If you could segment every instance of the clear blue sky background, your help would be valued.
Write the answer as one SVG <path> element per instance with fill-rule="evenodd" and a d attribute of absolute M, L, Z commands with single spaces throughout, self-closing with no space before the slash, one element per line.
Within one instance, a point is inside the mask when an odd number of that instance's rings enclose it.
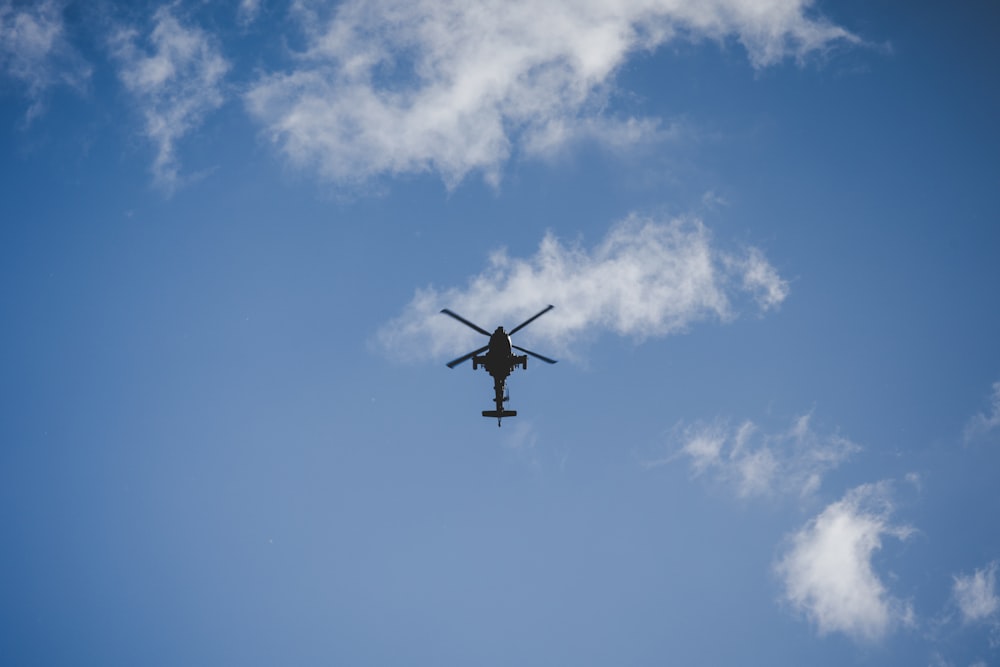
<path fill-rule="evenodd" d="M 0 25 L 0 662 L 12 665 L 659 665 L 663 664 L 966 665 L 1000 664 L 1000 490 L 1000 136 L 999 13 L 993 3 L 720 1 L 712 3 L 518 3 L 368 2 L 1 2 Z M 488 329 L 514 325 L 551 302 L 557 307 L 514 339 L 561 362 L 510 377 L 512 418 L 501 429 L 478 413 L 491 405 L 490 377 L 443 364 L 486 341 L 436 311 L 449 306 Z"/>

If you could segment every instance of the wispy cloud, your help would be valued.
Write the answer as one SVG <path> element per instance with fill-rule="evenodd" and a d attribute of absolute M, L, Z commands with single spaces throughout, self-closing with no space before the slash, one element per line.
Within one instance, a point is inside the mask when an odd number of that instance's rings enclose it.
<path fill-rule="evenodd" d="M 536 473 L 542 473 L 542 467 L 538 447 L 539 437 L 535 425 L 529 420 L 523 420 L 519 418 L 508 428 L 504 428 L 501 441 L 507 449 L 513 453 L 516 458 Z"/>
<path fill-rule="evenodd" d="M 997 595 L 996 584 L 998 561 L 993 561 L 982 569 L 977 569 L 970 575 L 955 575 L 952 589 L 954 599 L 962 615 L 963 621 L 967 623 L 982 622 L 996 618 L 1000 609 L 1000 599 Z"/>
<path fill-rule="evenodd" d="M 174 14 L 174 5 L 165 5 L 156 11 L 152 19 L 152 29 L 148 36 L 148 49 L 138 46 L 139 32 L 134 29 L 124 29 L 117 32 L 111 40 L 113 54 L 119 64 L 119 79 L 138 104 L 144 118 L 144 134 L 157 146 L 157 154 L 152 167 L 154 182 L 169 193 L 179 185 L 179 163 L 176 153 L 177 142 L 201 123 L 207 114 L 221 106 L 224 100 L 222 83 L 229 66 L 208 34 L 199 28 L 184 26 Z"/>
<path fill-rule="evenodd" d="M 775 569 L 783 584 L 785 600 L 815 623 L 820 635 L 840 631 L 855 640 L 874 641 L 883 637 L 896 625 L 913 623 L 913 612 L 910 604 L 892 596 L 873 568 L 872 559 L 886 536 L 905 540 L 913 531 L 909 527 L 893 524 L 890 519 L 894 509 L 887 481 L 860 486 L 848 492 L 843 499 L 831 504 L 791 537 L 787 553 L 777 562 Z"/>
<path fill-rule="evenodd" d="M 708 229 L 697 219 L 680 219 L 665 221 L 634 215 L 613 226 L 605 238 L 590 251 L 577 244 L 565 244 L 552 234 L 545 235 L 535 256 L 525 259 L 510 258 L 502 249 L 489 258 L 489 266 L 462 288 L 420 289 L 402 314 L 381 328 L 376 339 L 389 353 L 411 359 L 453 355 L 470 345 L 469 330 L 438 313 L 445 306 L 486 327 L 503 321 L 509 329 L 547 304 L 555 304 L 557 308 L 530 326 L 526 336 L 551 344 L 561 350 L 578 337 L 608 331 L 640 339 L 682 332 L 695 322 L 707 320 L 728 321 L 737 316 L 732 299 L 740 298 L 765 311 L 778 305 L 788 293 L 788 286 L 756 248 L 730 254 L 715 247 Z"/>
<path fill-rule="evenodd" d="M 796 418 L 789 429 L 775 433 L 764 433 L 754 422 L 746 421 L 734 428 L 725 420 L 685 427 L 680 434 L 680 450 L 666 459 L 645 464 L 649 466 L 671 462 L 679 457 L 688 458 L 695 475 L 709 474 L 725 484 L 733 486 L 737 495 L 744 498 L 788 494 L 802 497 L 817 491 L 825 473 L 835 468 L 861 448 L 857 444 L 836 434 L 820 435 L 810 426 L 811 414 Z"/>
<path fill-rule="evenodd" d="M 452 187 L 472 171 L 480 171 L 489 182 L 498 183 L 502 164 L 517 150 L 546 152 L 580 136 L 608 138 L 613 141 L 644 139 L 659 129 L 656 120 L 608 117 L 603 113 L 616 71 L 632 53 L 652 50 L 672 40 L 734 39 L 743 45 L 754 67 L 764 67 L 789 56 L 799 58 L 841 41 L 857 41 L 852 34 L 809 13 L 810 0 L 711 0 L 699 3 L 670 0 L 625 0 L 613 3 L 566 0 L 482 0 L 464 3 L 447 0 L 348 0 L 330 10 L 331 3 L 310 0 L 295 2 L 308 42 L 292 70 L 263 77 L 246 94 L 248 108 L 293 163 L 315 167 L 323 177 L 335 182 L 358 182 L 379 174 L 437 172 Z"/>
<path fill-rule="evenodd" d="M 45 91 L 56 85 L 66 85 L 80 90 L 90 78 L 91 69 L 70 45 L 67 38 L 62 12 L 64 3 L 53 0 L 45 0 L 16 8 L 11 0 L 0 1 L 0 73 L 22 82 L 27 88 L 27 93 L 30 104 L 25 119 L 29 123 L 44 110 Z"/>
<path fill-rule="evenodd" d="M 244 26 L 248 25 L 254 22 L 260 14 L 261 6 L 261 0 L 240 0 L 237 12 L 237 19 L 240 24 Z"/>
<path fill-rule="evenodd" d="M 1000 382 L 995 382 L 992 387 L 993 391 L 991 399 L 991 404 L 989 414 L 981 412 L 973 416 L 966 425 L 964 435 L 966 442 L 969 442 L 984 437 L 1000 427 Z"/>

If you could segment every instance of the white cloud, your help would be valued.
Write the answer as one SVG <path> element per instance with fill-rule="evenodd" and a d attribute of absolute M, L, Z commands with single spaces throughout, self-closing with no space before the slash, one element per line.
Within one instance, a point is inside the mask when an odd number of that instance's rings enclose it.
<path fill-rule="evenodd" d="M 895 625 L 913 623 L 913 612 L 909 604 L 893 597 L 875 572 L 872 562 L 873 554 L 880 549 L 885 535 L 904 539 L 912 532 L 911 528 L 892 524 L 890 520 L 893 509 L 887 482 L 860 486 L 848 492 L 843 499 L 828 506 L 791 538 L 790 547 L 774 568 L 783 583 L 785 600 L 815 623 L 820 635 L 840 631 L 855 640 L 874 641 L 886 635 Z"/>
<path fill-rule="evenodd" d="M 240 24 L 245 26 L 254 22 L 259 15 L 261 8 L 261 0 L 240 0 L 237 12 L 237 19 Z"/>
<path fill-rule="evenodd" d="M 992 387 L 993 391 L 991 399 L 991 406 L 989 414 L 979 413 L 972 417 L 967 424 L 965 428 L 964 434 L 966 442 L 985 436 L 1000 427 L 1000 382 L 995 382 Z"/>
<path fill-rule="evenodd" d="M 789 429 L 776 433 L 764 433 L 752 421 L 746 421 L 736 428 L 731 428 L 725 420 L 688 427 L 680 435 L 681 445 L 677 455 L 647 465 L 667 463 L 681 456 L 689 458 L 694 475 L 711 474 L 724 483 L 733 485 L 738 496 L 745 498 L 778 494 L 809 495 L 817 490 L 825 473 L 833 469 L 860 449 L 858 445 L 836 434 L 821 436 L 810 427 L 811 415 L 807 414 L 796 419 Z"/>
<path fill-rule="evenodd" d="M 358 182 L 379 174 L 438 172 L 451 187 L 473 171 L 480 171 L 489 182 L 498 183 L 502 165 L 514 151 L 547 152 L 579 136 L 608 138 L 613 142 L 645 140 L 659 129 L 657 121 L 603 116 L 615 73 L 631 54 L 656 48 L 672 40 L 734 39 L 744 46 L 754 67 L 764 67 L 789 56 L 800 58 L 841 41 L 857 41 L 853 34 L 809 14 L 810 0 L 621 0 L 617 2 L 566 0 L 348 0 L 331 9 L 331 2 L 300 0 L 294 4 L 306 35 L 306 46 L 291 71 L 264 76 L 245 95 L 249 110 L 265 125 L 265 132 L 295 164 L 316 167 L 322 176 L 335 182 Z"/>
<path fill-rule="evenodd" d="M 485 342 L 468 329 L 439 313 L 444 306 L 489 329 L 502 322 L 510 329 L 551 302 L 556 308 L 525 330 L 527 337 L 561 350 L 578 337 L 609 331 L 639 339 L 682 332 L 692 323 L 705 320 L 730 320 L 736 316 L 731 299 L 748 295 L 762 311 L 776 306 L 787 292 L 787 285 L 773 269 L 762 271 L 774 284 L 763 289 L 746 287 L 746 272 L 766 260 L 755 248 L 740 254 L 729 254 L 714 247 L 709 230 L 698 220 L 680 219 L 664 222 L 634 215 L 613 227 L 604 239 L 590 251 L 576 245 L 566 245 L 550 233 L 544 237 L 536 254 L 528 259 L 511 258 L 502 250 L 491 255 L 488 268 L 470 280 L 466 288 L 420 289 L 402 314 L 381 328 L 377 340 L 391 354 L 412 359 L 458 355 Z"/>
<path fill-rule="evenodd" d="M 169 193 L 179 184 L 179 167 L 176 151 L 177 142 L 201 123 L 206 115 L 221 106 L 224 101 L 222 83 L 229 66 L 207 34 L 198 28 L 185 26 L 174 16 L 171 4 L 158 9 L 153 17 L 153 28 L 149 35 L 149 50 L 137 47 L 138 32 L 132 29 L 119 31 L 112 39 L 113 54 L 119 63 L 119 78 L 125 87 L 135 98 L 144 117 L 146 136 L 157 146 L 157 154 L 152 167 L 155 182 Z"/>
<path fill-rule="evenodd" d="M 977 622 L 987 620 L 995 617 L 1000 609 L 1000 599 L 997 595 L 996 586 L 996 578 L 998 566 L 998 561 L 993 561 L 983 569 L 976 569 L 973 574 L 966 576 L 958 575 L 954 576 L 953 595 L 965 622 Z"/>
<path fill-rule="evenodd" d="M 45 0 L 15 9 L 11 1 L 0 2 L 0 73 L 20 81 L 26 86 L 30 105 L 25 118 L 29 122 L 44 110 L 44 93 L 53 86 L 60 84 L 79 89 L 85 85 L 90 76 L 90 68 L 70 45 L 67 39 L 62 13 L 62 3 L 55 0 Z"/>
<path fill-rule="evenodd" d="M 702 205 L 706 208 L 711 210 L 716 208 L 728 206 L 729 202 L 723 197 L 713 191 L 709 190 L 702 195 Z"/>
<path fill-rule="evenodd" d="M 752 248 L 745 256 L 733 260 L 737 263 L 737 270 L 743 275 L 743 288 L 754 296 L 763 308 L 767 309 L 778 305 L 787 297 L 788 291 L 787 282 L 781 279 L 772 265 L 768 263 L 759 249 Z"/>

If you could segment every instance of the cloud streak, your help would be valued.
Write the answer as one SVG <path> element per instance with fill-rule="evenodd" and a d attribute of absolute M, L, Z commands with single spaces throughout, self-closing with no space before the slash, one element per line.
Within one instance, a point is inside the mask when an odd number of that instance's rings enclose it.
<path fill-rule="evenodd" d="M 23 83 L 27 88 L 27 93 L 30 103 L 26 116 L 28 123 L 44 111 L 44 100 L 46 91 L 55 85 L 66 85 L 79 90 L 85 86 L 91 74 L 91 69 L 69 44 L 62 16 L 62 4 L 53 0 L 46 0 L 16 9 L 11 1 L 0 2 L 0 72 Z"/>
<path fill-rule="evenodd" d="M 660 220 L 634 215 L 613 226 L 603 240 L 589 251 L 577 244 L 566 244 L 550 233 L 544 237 L 536 254 L 528 259 L 510 258 L 503 249 L 490 256 L 488 267 L 463 288 L 419 289 L 402 314 L 378 330 L 377 341 L 387 352 L 405 359 L 438 358 L 479 342 L 469 338 L 470 331 L 438 313 L 445 306 L 474 321 L 490 325 L 501 321 L 511 328 L 550 302 L 558 307 L 525 330 L 526 336 L 564 350 L 574 340 L 606 331 L 641 339 L 679 333 L 700 320 L 730 321 L 737 316 L 734 299 L 752 303 L 760 312 L 776 308 L 788 294 L 788 287 L 758 249 L 753 248 L 734 254 L 717 249 L 707 228 L 696 219 Z"/>
<path fill-rule="evenodd" d="M 783 583 L 784 600 L 815 623 L 820 634 L 840 632 L 857 641 L 875 641 L 882 638 L 896 625 L 913 623 L 913 611 L 909 604 L 892 596 L 873 568 L 872 559 L 886 537 L 904 539 L 912 533 L 912 528 L 891 523 L 893 508 L 887 482 L 863 485 L 848 492 L 843 499 L 831 504 L 791 537 L 789 550 L 776 564 L 775 571 Z"/>
<path fill-rule="evenodd" d="M 724 420 L 692 426 L 683 430 L 680 449 L 674 456 L 647 465 L 667 464 L 679 457 L 687 457 L 695 476 L 711 475 L 724 484 L 733 486 L 738 497 L 746 498 L 780 495 L 808 496 L 818 489 L 824 474 L 838 466 L 861 448 L 856 444 L 836 434 L 822 436 L 810 427 L 811 415 L 807 414 L 794 420 L 789 429 L 776 433 L 765 433 L 753 422 L 747 420 L 734 429 Z"/>
<path fill-rule="evenodd" d="M 153 26 L 148 38 L 149 49 L 139 47 L 139 32 L 134 29 L 119 30 L 111 39 L 112 54 L 119 64 L 119 78 L 126 89 L 135 99 L 143 115 L 145 136 L 158 148 L 152 167 L 154 182 L 168 193 L 172 192 L 180 182 L 179 163 L 176 153 L 176 145 L 183 137 L 200 124 L 209 113 L 219 108 L 224 102 L 222 84 L 229 65 L 207 33 L 196 27 L 187 27 L 178 20 L 170 4 L 158 9 L 153 16 Z"/>
<path fill-rule="evenodd" d="M 995 382 L 992 387 L 993 391 L 991 399 L 991 406 L 989 414 L 983 413 L 979 413 L 972 417 L 967 424 L 964 431 L 965 442 L 970 442 L 988 435 L 1000 427 L 1000 382 Z"/>
<path fill-rule="evenodd" d="M 755 67 L 765 67 L 790 56 L 800 58 L 839 42 L 857 41 L 851 33 L 809 14 L 809 0 L 711 0 L 703 2 L 668 0 L 625 0 L 613 3 L 566 0 L 480 0 L 472 3 L 447 0 L 348 0 L 325 14 L 329 3 L 301 0 L 295 4 L 307 41 L 291 70 L 263 76 L 244 97 L 249 111 L 262 123 L 265 133 L 295 165 L 315 168 L 323 178 L 338 183 L 357 183 L 381 174 L 437 172 L 451 188 L 474 170 L 496 185 L 503 163 L 516 151 L 545 154 L 581 137 L 615 142 L 648 140 L 660 131 L 656 120 L 608 117 L 603 113 L 616 71 L 634 52 L 647 52 L 673 40 L 737 40 Z"/>

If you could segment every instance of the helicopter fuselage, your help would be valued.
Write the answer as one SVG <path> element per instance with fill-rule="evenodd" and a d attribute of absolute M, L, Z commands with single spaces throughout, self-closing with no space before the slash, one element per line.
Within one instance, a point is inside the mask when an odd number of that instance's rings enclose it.
<path fill-rule="evenodd" d="M 502 383 L 518 365 L 526 370 L 527 360 L 527 355 L 514 355 L 511 339 L 501 326 L 496 329 L 491 336 L 487 352 L 483 355 L 473 356 L 472 361 L 474 370 L 481 366 L 486 369 L 489 374 Z"/>
<path fill-rule="evenodd" d="M 505 410 L 503 405 L 508 399 L 506 392 L 506 379 L 518 365 L 526 370 L 527 364 L 527 355 L 517 355 L 513 354 L 512 344 L 509 336 L 502 327 L 498 327 L 491 336 L 487 352 L 483 355 L 473 356 L 472 361 L 474 370 L 481 366 L 494 378 L 495 401 L 495 410 L 483 411 L 483 416 L 498 418 L 498 426 L 502 417 L 514 417 L 517 413 L 512 410 Z"/>
<path fill-rule="evenodd" d="M 503 404 L 509 399 L 506 393 L 506 380 L 516 367 L 526 369 L 528 355 L 533 356 L 549 364 L 555 364 L 555 360 L 512 344 L 510 336 L 526 326 L 542 315 L 554 308 L 550 305 L 508 332 L 501 326 L 491 333 L 448 309 L 440 311 L 490 339 L 488 344 L 451 361 L 446 364 L 449 368 L 453 368 L 471 359 L 474 370 L 482 367 L 494 378 L 495 400 L 495 410 L 483 411 L 482 416 L 497 418 L 499 426 L 503 417 L 514 417 L 518 412 L 511 410 L 504 410 Z M 514 354 L 514 349 L 524 352 L 523 355 Z"/>

